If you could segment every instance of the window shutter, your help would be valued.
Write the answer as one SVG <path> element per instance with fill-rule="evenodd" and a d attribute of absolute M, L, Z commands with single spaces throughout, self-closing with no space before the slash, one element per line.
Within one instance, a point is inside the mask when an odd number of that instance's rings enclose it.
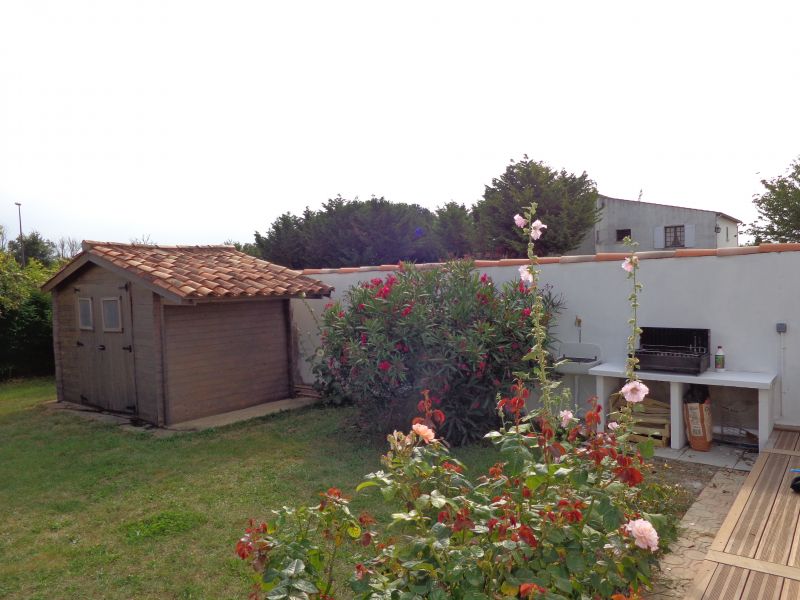
<path fill-rule="evenodd" d="M 684 227 L 684 247 L 689 248 L 695 247 L 695 225 L 691 224 L 686 224 Z"/>
<path fill-rule="evenodd" d="M 663 226 L 659 227 L 654 227 L 654 249 L 661 249 L 665 248 L 665 236 L 664 227 Z"/>

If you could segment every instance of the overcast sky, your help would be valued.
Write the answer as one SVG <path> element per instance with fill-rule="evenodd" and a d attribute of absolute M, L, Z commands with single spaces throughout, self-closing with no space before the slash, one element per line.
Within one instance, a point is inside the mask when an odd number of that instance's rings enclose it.
<path fill-rule="evenodd" d="M 343 2 L 64 1 L 2 0 L 0 7 L 0 223 L 17 235 L 16 201 L 22 203 L 23 230 L 37 229 L 48 237 L 124 241 L 147 234 L 158 243 L 219 243 L 227 239 L 251 242 L 254 230 L 265 231 L 279 213 L 314 208 L 337 194 L 365 199 L 373 195 L 433 208 L 451 200 L 471 206 L 509 162 L 526 154 L 551 166 L 589 174 L 604 195 L 648 201 L 723 211 L 749 223 L 755 216 L 751 197 L 761 190 L 760 178 L 781 175 L 800 153 L 800 2 L 730 2 Z"/>

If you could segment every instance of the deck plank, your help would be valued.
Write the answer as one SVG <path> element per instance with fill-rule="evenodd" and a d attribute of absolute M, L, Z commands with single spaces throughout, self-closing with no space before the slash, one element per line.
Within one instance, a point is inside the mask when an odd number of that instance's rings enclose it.
<path fill-rule="evenodd" d="M 789 472 L 789 468 L 800 468 L 800 457 L 790 457 L 788 465 L 778 489 L 776 498 L 768 517 L 767 523 L 755 554 L 755 558 L 781 564 L 790 564 L 789 560 L 797 527 L 800 508 L 800 496 L 792 491 L 790 487 L 791 481 L 796 474 Z"/>
<path fill-rule="evenodd" d="M 751 493 L 739 519 L 725 547 L 725 552 L 741 556 L 754 557 L 761 539 L 778 492 L 779 486 L 786 472 L 790 457 L 786 455 L 765 453 L 765 465 L 755 485 L 755 493 Z"/>
<path fill-rule="evenodd" d="M 797 450 L 800 439 L 800 433 L 792 431 L 780 430 L 776 430 L 775 440 L 773 446 L 775 449 L 788 450 Z"/>
<path fill-rule="evenodd" d="M 781 595 L 785 580 L 783 578 L 756 571 L 751 571 L 747 579 L 747 582 L 741 595 L 741 600 L 780 600 Z"/>
<path fill-rule="evenodd" d="M 746 569 L 720 564 L 716 568 L 707 588 L 702 598 L 704 600 L 739 600 L 744 589 L 750 571 Z"/>
<path fill-rule="evenodd" d="M 786 579 L 784 583 L 781 595 L 780 600 L 797 600 L 800 596 L 800 582 Z"/>

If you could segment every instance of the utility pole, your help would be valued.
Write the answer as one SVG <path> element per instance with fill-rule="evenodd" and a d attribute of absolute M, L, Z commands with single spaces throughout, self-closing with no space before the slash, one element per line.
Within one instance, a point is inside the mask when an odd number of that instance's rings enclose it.
<path fill-rule="evenodd" d="M 22 229 L 21 214 L 21 203 L 15 201 L 15 205 L 18 207 L 19 227 L 19 239 L 22 261 L 22 265 L 24 269 L 26 265 L 25 249 L 24 246 L 24 241 Z"/>

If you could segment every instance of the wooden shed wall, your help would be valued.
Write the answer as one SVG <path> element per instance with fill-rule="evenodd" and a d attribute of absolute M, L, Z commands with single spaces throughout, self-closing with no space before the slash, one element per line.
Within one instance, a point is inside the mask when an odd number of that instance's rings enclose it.
<path fill-rule="evenodd" d="M 167 418 L 168 424 L 239 409 L 266 402 L 290 397 L 286 313 L 285 300 L 237 302 L 164 307 L 164 358 Z"/>
<path fill-rule="evenodd" d="M 132 283 L 131 290 L 134 358 L 138 416 L 144 420 L 157 424 L 163 424 L 163 415 L 159 421 L 159 397 L 158 390 L 161 381 L 160 348 L 161 341 L 158 335 L 157 321 L 160 317 L 160 303 L 154 293 L 140 284 Z"/>
<path fill-rule="evenodd" d="M 90 284 L 105 285 L 116 287 L 126 284 L 125 280 L 107 270 L 90 263 L 74 276 L 54 290 L 54 298 L 53 307 L 57 314 L 54 321 L 57 328 L 54 332 L 54 350 L 57 354 L 56 361 L 60 363 L 60 381 L 56 383 L 60 393 L 59 398 L 64 401 L 81 403 L 81 372 L 79 361 L 77 343 L 80 337 L 77 320 L 77 309 L 75 288 Z"/>

